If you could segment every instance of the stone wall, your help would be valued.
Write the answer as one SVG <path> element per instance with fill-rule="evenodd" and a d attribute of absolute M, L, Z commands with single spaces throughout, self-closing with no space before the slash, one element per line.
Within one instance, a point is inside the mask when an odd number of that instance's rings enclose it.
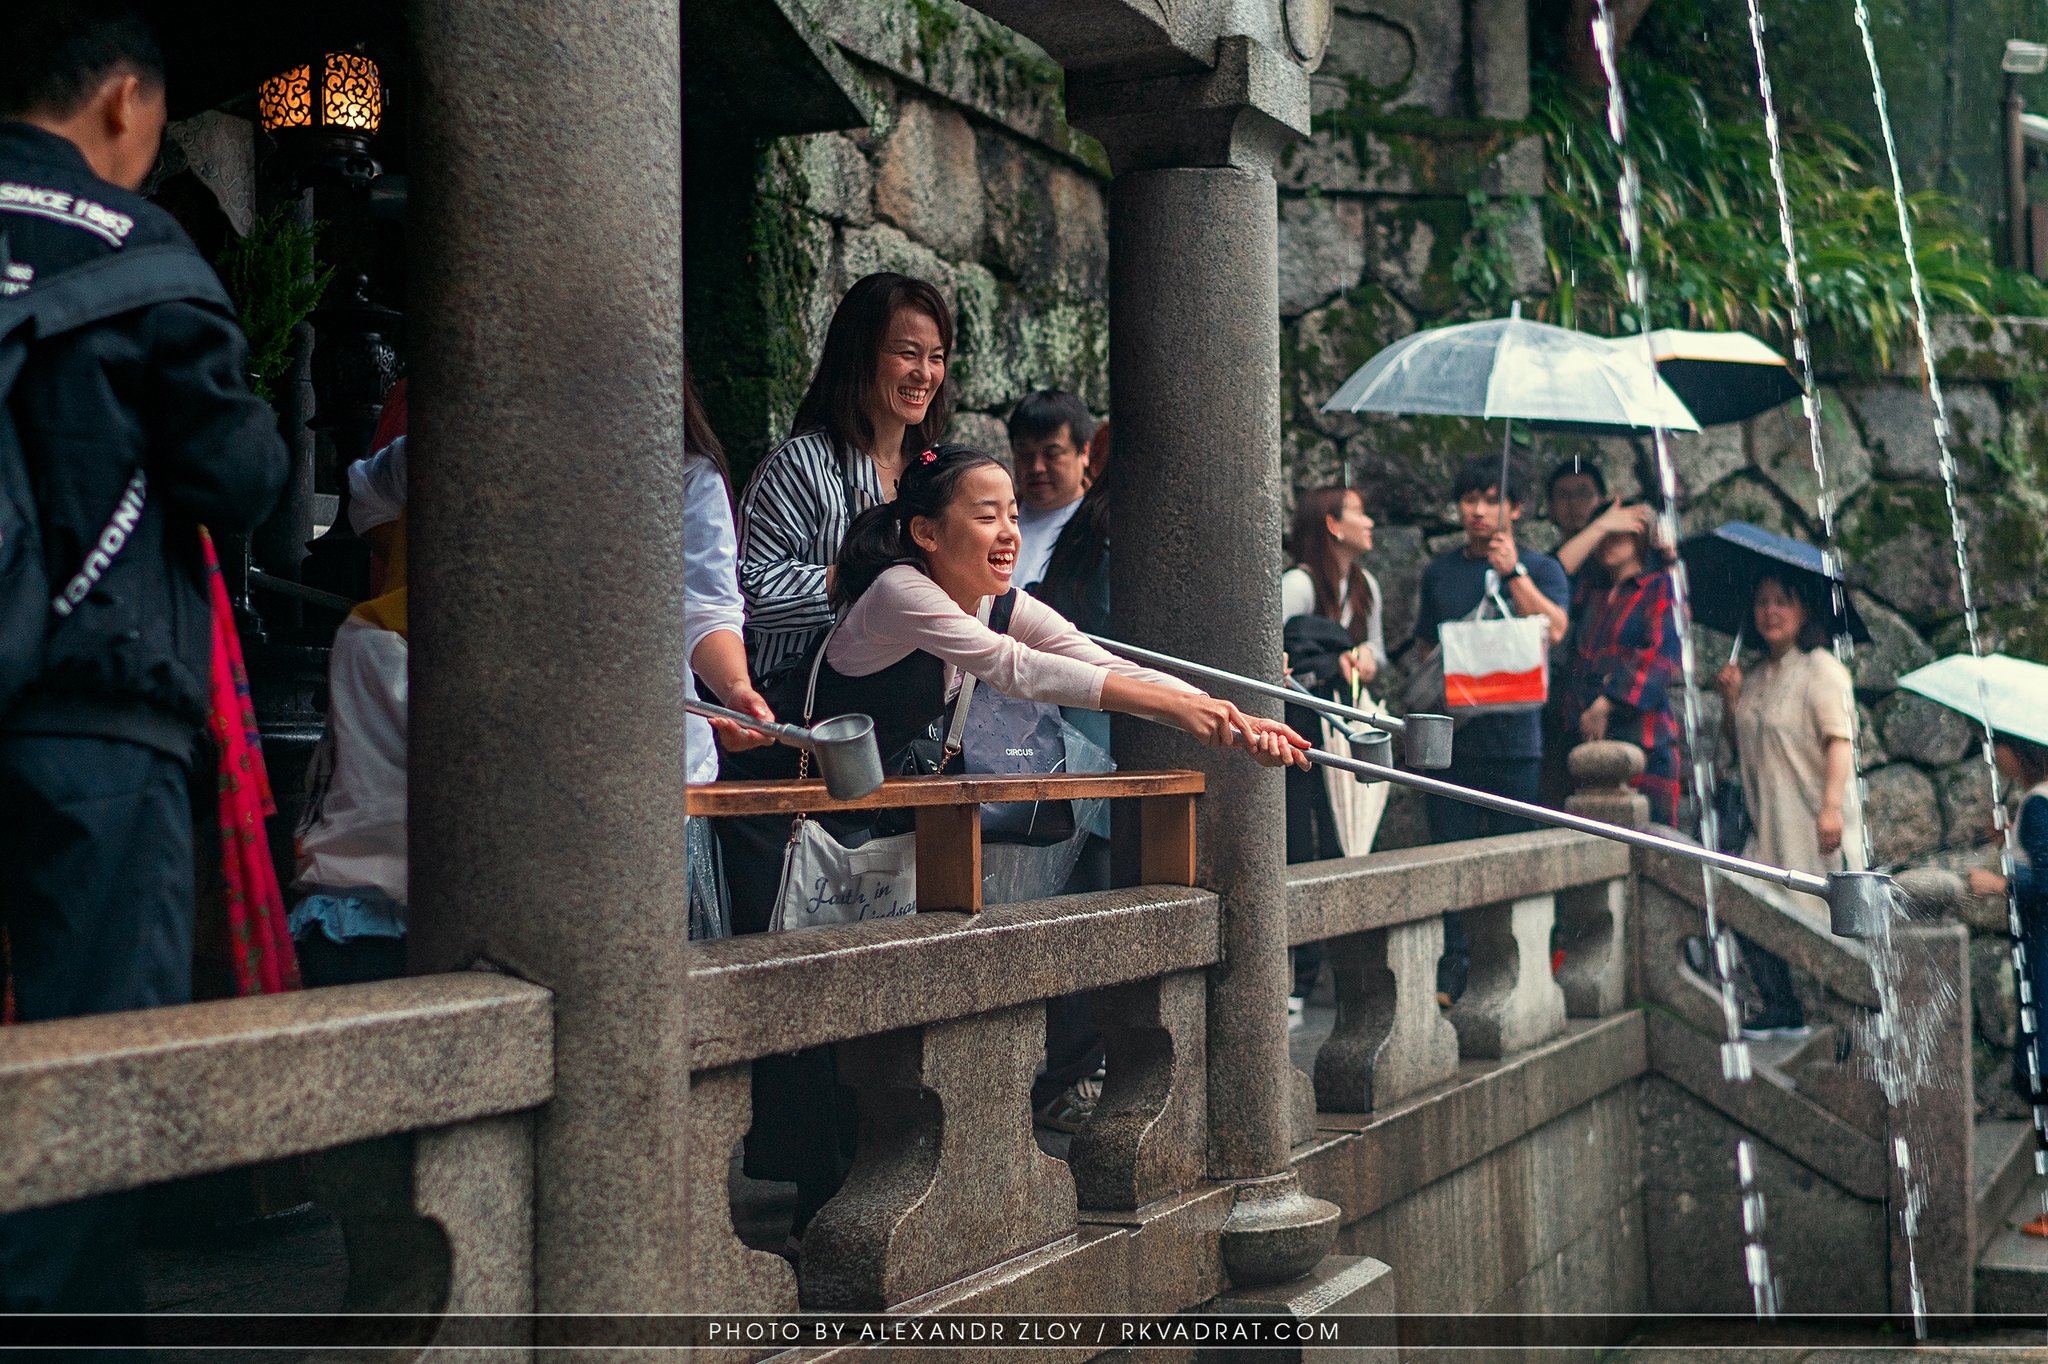
<path fill-rule="evenodd" d="M 826 32 L 851 59 L 875 110 L 870 128 L 771 139 L 755 144 L 741 189 L 709 207 L 748 219 L 745 248 L 726 259 L 742 278 L 691 284 L 692 363 L 739 477 L 785 435 L 820 351 L 833 309 L 847 287 L 866 273 L 892 269 L 931 280 L 954 303 L 959 331 L 952 368 L 960 405 L 950 435 L 1007 453 L 1001 418 L 1027 390 L 1056 385 L 1080 392 L 1098 412 L 1107 408 L 1107 163 L 1098 145 L 1065 124 L 1060 70 L 1031 42 L 951 0 L 867 0 L 818 10 Z M 720 340 L 735 328 L 768 330 L 775 344 L 749 366 L 736 366 Z M 700 237 L 693 208 L 692 253 Z"/>

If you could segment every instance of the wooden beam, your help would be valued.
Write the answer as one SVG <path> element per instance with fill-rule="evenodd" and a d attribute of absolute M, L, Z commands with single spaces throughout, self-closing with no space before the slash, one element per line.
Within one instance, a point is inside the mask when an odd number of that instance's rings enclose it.
<path fill-rule="evenodd" d="M 982 907 L 982 854 L 980 805 L 930 805 L 917 809 L 916 870 L 917 907 L 920 913 L 947 910 L 980 914 Z"/>
<path fill-rule="evenodd" d="M 1196 862 L 1195 808 L 1193 795 L 1181 793 L 1146 794 L 1141 801 L 1141 859 L 1143 884 L 1195 886 Z"/>
<path fill-rule="evenodd" d="M 822 781 L 718 782 L 687 787 L 687 812 L 692 815 L 723 816 L 923 807 L 1098 797 L 1108 798 L 1194 795 L 1204 790 L 1204 775 L 1190 770 L 1107 774 L 898 778 L 887 780 L 880 789 L 866 797 L 844 802 L 830 799 Z"/>

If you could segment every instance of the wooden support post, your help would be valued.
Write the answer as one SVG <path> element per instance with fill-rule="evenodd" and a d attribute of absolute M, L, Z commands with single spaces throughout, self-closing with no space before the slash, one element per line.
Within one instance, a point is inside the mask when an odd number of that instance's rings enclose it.
<path fill-rule="evenodd" d="M 1193 794 L 1170 794 L 1141 797 L 1141 843 L 1142 885 L 1194 885 L 1196 873 L 1195 803 Z"/>
<path fill-rule="evenodd" d="M 982 909 L 982 856 L 980 804 L 919 807 L 916 818 L 916 863 L 917 905 L 920 912 L 949 910 L 979 913 Z"/>

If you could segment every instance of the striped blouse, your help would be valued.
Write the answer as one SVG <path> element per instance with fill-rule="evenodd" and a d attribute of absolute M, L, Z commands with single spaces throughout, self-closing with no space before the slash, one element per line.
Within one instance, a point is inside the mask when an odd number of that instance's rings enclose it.
<path fill-rule="evenodd" d="M 844 471 L 826 432 L 814 431 L 795 436 L 772 450 L 754 472 L 740 501 L 739 582 L 747 604 L 746 636 L 752 673 L 757 683 L 801 658 L 834 620 L 826 589 L 826 569 L 835 563 L 852 516 L 883 501 L 876 466 L 865 453 L 853 452 Z"/>

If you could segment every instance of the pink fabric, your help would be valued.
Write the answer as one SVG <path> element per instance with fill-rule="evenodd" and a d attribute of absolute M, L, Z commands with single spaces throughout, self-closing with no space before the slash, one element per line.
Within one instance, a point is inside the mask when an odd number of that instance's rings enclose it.
<path fill-rule="evenodd" d="M 827 661 L 841 674 L 852 677 L 868 676 L 921 649 L 950 663 L 947 690 L 951 693 L 961 669 L 1008 696 L 1099 711 L 1103 681 L 1109 672 L 1197 695 L 1200 690 L 1179 679 L 1126 661 L 1084 638 L 1066 618 L 1028 594 L 1019 592 L 1008 635 L 998 634 L 959 607 L 930 577 L 913 565 L 897 564 L 885 570 L 850 610 L 828 645 Z"/>
<path fill-rule="evenodd" d="M 267 837 L 264 818 L 275 813 L 233 612 L 210 534 L 202 527 L 200 531 L 208 575 L 213 631 L 210 728 L 219 757 L 218 797 L 223 893 L 229 929 L 232 968 L 238 996 L 301 989 L 298 967 Z"/>

